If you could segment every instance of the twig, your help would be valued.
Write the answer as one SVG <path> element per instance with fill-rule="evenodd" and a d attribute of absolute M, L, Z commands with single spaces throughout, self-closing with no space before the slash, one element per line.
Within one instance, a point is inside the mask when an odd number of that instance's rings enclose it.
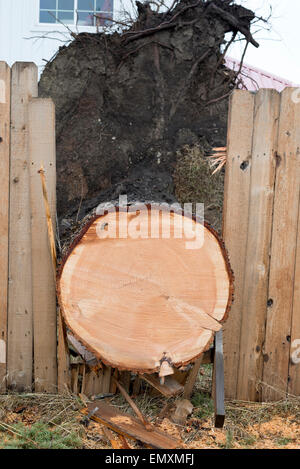
<path fill-rule="evenodd" d="M 124 388 L 114 376 L 112 378 L 116 385 L 119 389 L 121 393 L 128 403 L 132 408 L 145 427 L 148 431 L 153 431 L 153 427 L 150 422 L 148 422 L 131 398 L 127 392 Z"/>

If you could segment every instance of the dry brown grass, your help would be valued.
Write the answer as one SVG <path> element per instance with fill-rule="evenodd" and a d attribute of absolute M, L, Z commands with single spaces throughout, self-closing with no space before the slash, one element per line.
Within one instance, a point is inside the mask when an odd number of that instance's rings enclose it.
<path fill-rule="evenodd" d="M 253 403 L 237 401 L 226 401 L 226 418 L 224 430 L 214 429 L 213 406 L 210 395 L 211 379 L 211 365 L 204 365 L 202 369 L 192 399 L 194 410 L 186 425 L 182 427 L 174 424 L 167 418 L 159 418 L 160 413 L 167 402 L 174 407 L 176 399 L 167 399 L 159 395 L 154 395 L 151 387 L 145 384 L 142 393 L 134 400 L 145 416 L 159 428 L 171 435 L 181 438 L 184 448 L 253 448 L 300 448 L 300 397 L 289 396 L 277 403 Z M 102 426 L 94 422 L 90 422 L 88 426 L 83 425 L 83 417 L 79 410 L 84 406 L 78 397 L 70 394 L 64 396 L 41 394 L 10 394 L 0 396 L 0 443 L 13 433 L 16 424 L 22 424 L 26 427 L 30 427 L 38 422 L 47 425 L 51 429 L 59 429 L 62 435 L 74 435 L 82 440 L 82 448 L 97 449 L 112 448 L 103 431 Z M 120 394 L 107 400 L 113 405 L 125 412 L 132 413 L 132 410 Z M 129 441 L 130 447 L 135 448 L 142 447 L 137 443 Z"/>

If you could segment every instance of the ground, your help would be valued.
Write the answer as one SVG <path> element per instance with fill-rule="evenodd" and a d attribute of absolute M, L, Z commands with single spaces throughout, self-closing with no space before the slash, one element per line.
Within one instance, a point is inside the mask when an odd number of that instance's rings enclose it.
<path fill-rule="evenodd" d="M 213 405 L 209 392 L 211 381 L 211 369 L 209 365 L 203 367 L 192 397 L 194 410 L 184 427 L 176 425 L 167 418 L 162 416 L 162 411 L 168 400 L 159 396 L 153 396 L 149 387 L 145 388 L 143 393 L 136 398 L 136 402 L 145 415 L 162 430 L 169 434 L 181 439 L 183 449 L 300 449 L 300 398 L 289 396 L 286 400 L 276 403 L 249 403 L 233 401 L 226 402 L 226 421 L 224 429 L 215 429 L 213 422 Z M 79 397 L 70 394 L 65 396 L 38 394 L 29 394 L 23 395 L 11 394 L 0 396 L 0 448 L 30 448 L 34 449 L 47 448 L 55 448 L 111 449 L 111 445 L 100 424 L 91 421 L 87 426 L 80 411 L 84 406 Z M 114 405 L 125 411 L 131 411 L 122 396 L 118 395 L 111 400 Z M 130 448 L 141 448 L 142 446 L 132 440 L 128 440 Z"/>

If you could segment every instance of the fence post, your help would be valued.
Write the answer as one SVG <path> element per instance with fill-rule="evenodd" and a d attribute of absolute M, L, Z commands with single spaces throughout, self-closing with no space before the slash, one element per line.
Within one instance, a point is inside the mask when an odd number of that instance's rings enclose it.
<path fill-rule="evenodd" d="M 55 141 L 55 109 L 52 100 L 35 98 L 30 101 L 28 107 L 30 171 L 32 254 L 32 278 L 34 349 L 34 383 L 36 392 L 57 392 L 57 360 L 56 353 L 57 333 L 56 292 L 55 277 L 49 244 L 46 216 L 39 170 L 43 164 L 45 174 L 52 221 L 55 225 L 56 213 L 56 164 Z"/>
<path fill-rule="evenodd" d="M 10 155 L 10 88 L 11 70 L 5 62 L 0 62 L 0 189 L 0 281 L 0 392 L 6 392 L 7 357 L 7 305 L 8 283 L 8 232 L 9 228 L 8 224 L 9 210 L 9 177 Z"/>
<path fill-rule="evenodd" d="M 299 198 L 300 164 L 300 104 L 295 103 L 292 97 L 294 92 L 293 88 L 286 88 L 281 94 L 281 104 L 278 139 L 278 153 L 277 158 L 273 218 L 272 245 L 271 249 L 269 283 L 269 303 L 266 326 L 266 334 L 264 347 L 263 400 L 277 400 L 285 398 L 288 389 L 292 318 L 294 283 L 298 283 L 295 277 L 295 267 L 298 221 Z M 294 312 L 297 316 L 297 308 Z"/>
<path fill-rule="evenodd" d="M 10 178 L 10 206 L 9 229 L 9 273 L 8 296 L 8 353 L 7 360 L 8 386 L 18 391 L 31 390 L 32 386 L 33 351 L 32 283 L 31 254 L 30 185 L 29 168 L 30 162 L 28 144 L 28 103 L 30 99 L 38 95 L 38 86 L 37 67 L 32 63 L 15 63 L 12 68 L 11 89 L 11 155 Z"/>

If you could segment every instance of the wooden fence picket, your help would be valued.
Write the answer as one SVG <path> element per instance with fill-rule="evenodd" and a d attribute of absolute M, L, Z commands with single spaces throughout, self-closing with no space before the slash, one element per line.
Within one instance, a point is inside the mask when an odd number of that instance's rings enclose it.
<path fill-rule="evenodd" d="M 8 250 L 9 228 L 9 179 L 10 157 L 10 88 L 11 72 L 9 66 L 4 62 L 0 62 L 0 189 L 0 281 L 0 372 L 0 392 L 5 392 L 6 388 L 7 358 L 7 306 L 8 284 Z"/>
<path fill-rule="evenodd" d="M 7 360 L 8 386 L 18 391 L 32 390 L 33 349 L 33 328 L 32 295 L 31 242 L 31 231 L 29 157 L 28 134 L 28 105 L 30 98 L 38 96 L 38 86 L 37 67 L 32 63 L 17 63 L 12 66 L 11 91 L 11 155 L 10 178 L 10 206 L 9 229 L 9 274 L 8 297 L 8 353 Z"/>
<path fill-rule="evenodd" d="M 292 100 L 293 89 L 287 88 L 281 93 L 281 104 L 279 125 L 275 192 L 274 197 L 273 224 L 269 280 L 269 291 L 268 295 L 269 303 L 266 325 L 266 335 L 264 345 L 264 367 L 263 380 L 266 384 L 263 388 L 263 400 L 278 400 L 286 396 L 289 371 L 289 364 L 293 299 L 293 292 L 295 277 L 296 246 L 298 222 L 300 167 L 299 151 L 300 135 L 300 106 Z"/>
<path fill-rule="evenodd" d="M 226 398 L 235 398 L 238 372 L 241 324 L 242 288 L 244 281 L 244 271 L 246 260 L 246 249 L 248 226 L 248 215 L 250 188 L 251 155 L 253 131 L 254 103 L 254 95 L 246 91 L 238 90 L 231 96 L 228 126 L 227 157 L 225 180 L 225 187 L 223 227 L 223 237 L 230 256 L 231 266 L 234 272 L 236 289 L 235 288 L 234 301 L 228 319 L 224 325 L 223 341 L 224 345 L 224 363 Z"/>
<path fill-rule="evenodd" d="M 57 358 L 56 354 L 57 332 L 56 289 L 54 272 L 49 243 L 47 223 L 40 176 L 39 171 L 42 164 L 45 175 L 52 222 L 55 223 L 56 215 L 56 163 L 55 140 L 55 109 L 52 100 L 36 98 L 30 101 L 28 110 L 29 120 L 29 145 L 30 167 L 32 250 L 32 286 L 33 308 L 34 350 L 34 383 L 36 392 L 56 392 L 57 378 Z"/>

